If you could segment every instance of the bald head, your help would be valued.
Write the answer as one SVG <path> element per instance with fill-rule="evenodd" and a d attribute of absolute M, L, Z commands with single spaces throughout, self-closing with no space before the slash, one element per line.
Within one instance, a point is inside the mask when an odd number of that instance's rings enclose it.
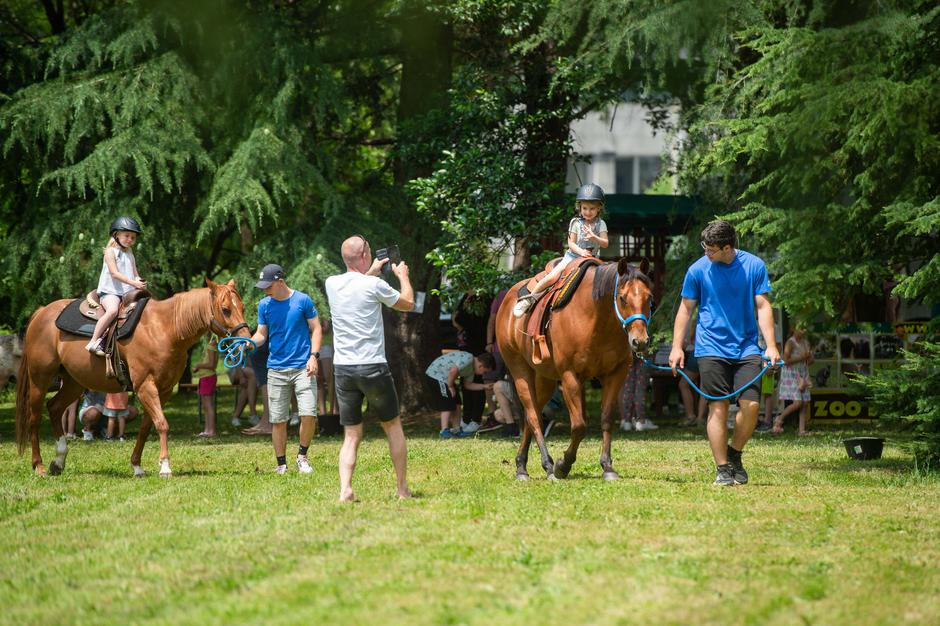
<path fill-rule="evenodd" d="M 341 254 L 345 265 L 350 269 L 360 271 L 363 264 L 367 266 L 370 264 L 368 243 L 362 236 L 355 235 L 346 239 L 341 246 Z"/>

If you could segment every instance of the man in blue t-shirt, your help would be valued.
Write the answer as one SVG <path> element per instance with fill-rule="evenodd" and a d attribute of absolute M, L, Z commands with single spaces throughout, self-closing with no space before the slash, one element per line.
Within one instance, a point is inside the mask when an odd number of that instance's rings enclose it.
<path fill-rule="evenodd" d="M 757 256 L 736 248 L 737 240 L 734 228 L 728 221 L 719 220 L 710 223 L 701 233 L 704 256 L 688 268 L 681 291 L 682 301 L 675 319 L 673 341 L 669 363 L 674 372 L 684 366 L 683 342 L 696 305 L 699 309 L 694 354 L 697 360 L 702 389 L 707 395 L 722 396 L 737 390 L 760 374 L 762 360 L 757 340 L 759 330 L 767 345 L 765 356 L 775 365 L 780 357 L 775 340 L 772 307 L 768 295 L 771 289 L 764 262 Z M 741 460 L 741 454 L 756 425 L 760 396 L 760 381 L 756 380 L 741 392 L 737 401 L 739 406 L 731 446 L 727 442 L 728 399 L 709 402 L 707 432 L 717 469 L 715 484 L 727 486 L 748 483 L 748 477 Z"/>
<path fill-rule="evenodd" d="M 286 285 L 284 269 L 276 264 L 268 264 L 262 271 L 256 287 L 263 290 L 267 296 L 258 304 L 258 327 L 252 339 L 258 347 L 268 342 L 267 374 L 269 417 L 272 428 L 272 440 L 277 461 L 276 474 L 287 473 L 286 453 L 287 431 L 292 396 L 296 394 L 300 419 L 299 448 L 296 462 L 299 472 L 307 474 L 313 472 L 306 454 L 314 432 L 317 403 L 316 378 L 322 331 L 317 311 L 310 297 L 305 293 L 291 289 Z"/>

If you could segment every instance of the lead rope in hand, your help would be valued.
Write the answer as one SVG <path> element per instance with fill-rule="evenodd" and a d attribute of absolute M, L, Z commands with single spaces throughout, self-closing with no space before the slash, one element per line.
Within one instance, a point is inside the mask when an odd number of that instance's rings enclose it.
<path fill-rule="evenodd" d="M 751 380 L 745 384 L 739 389 L 723 396 L 714 396 L 704 393 L 689 377 L 682 369 L 677 369 L 678 373 L 682 375 L 693 389 L 702 396 L 709 400 L 723 400 L 732 398 L 736 396 L 760 379 L 763 374 L 772 366 L 768 359 L 762 356 L 762 360 L 768 361 L 761 371 Z M 672 368 L 668 366 L 661 366 L 654 364 L 650 359 L 644 359 L 644 364 L 653 369 L 661 371 L 672 371 Z M 776 362 L 777 367 L 785 364 L 783 360 Z"/>
<path fill-rule="evenodd" d="M 237 368 L 244 365 L 248 344 L 253 350 L 256 346 L 254 341 L 249 338 L 238 336 L 231 336 L 220 339 L 218 343 L 218 352 L 225 354 L 224 363 L 225 367 L 229 369 Z"/>

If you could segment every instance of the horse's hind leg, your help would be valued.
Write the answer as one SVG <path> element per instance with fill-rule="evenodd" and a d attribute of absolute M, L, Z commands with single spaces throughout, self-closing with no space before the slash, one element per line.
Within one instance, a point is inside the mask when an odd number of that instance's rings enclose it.
<path fill-rule="evenodd" d="M 576 460 L 578 448 L 586 432 L 586 422 L 584 414 L 584 401 L 583 386 L 574 373 L 570 371 L 562 373 L 561 386 L 570 414 L 571 434 L 570 444 L 563 457 L 555 463 L 554 472 L 557 477 L 566 479 L 572 466 Z"/>
<path fill-rule="evenodd" d="M 45 394 L 45 390 L 48 386 L 48 381 L 40 381 L 41 384 L 37 384 L 31 374 L 28 392 L 28 429 L 32 453 L 32 466 L 36 474 L 40 476 L 46 476 L 46 469 L 43 464 L 40 450 L 39 437 L 39 427 L 43 412 L 43 402 Z"/>
<path fill-rule="evenodd" d="M 70 404 L 81 396 L 83 389 L 68 373 L 62 373 L 62 386 L 56 395 L 45 404 L 51 420 L 53 434 L 56 441 L 56 457 L 50 464 L 49 473 L 53 475 L 61 474 L 64 469 L 68 450 L 67 443 L 62 424 L 62 416 Z"/>
<path fill-rule="evenodd" d="M 614 418 L 619 406 L 619 393 L 624 383 L 629 364 L 606 377 L 602 382 L 601 424 L 602 430 L 602 450 L 600 458 L 600 463 L 602 470 L 602 476 L 604 480 L 618 480 L 621 476 L 613 469 L 611 453 L 612 433 Z"/>

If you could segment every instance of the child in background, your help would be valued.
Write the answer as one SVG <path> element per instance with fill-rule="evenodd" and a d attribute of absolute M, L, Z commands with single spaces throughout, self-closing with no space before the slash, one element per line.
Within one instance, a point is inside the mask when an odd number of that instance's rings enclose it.
<path fill-rule="evenodd" d="M 599 218 L 600 213 L 604 206 L 604 192 L 598 185 L 589 184 L 579 187 L 576 198 L 576 207 L 578 215 L 569 222 L 567 249 L 563 257 L 548 274 L 538 281 L 534 288 L 534 292 L 530 293 L 525 285 L 519 289 L 517 301 L 513 309 L 514 317 L 522 317 L 536 300 L 561 276 L 563 269 L 576 258 L 596 256 L 598 249 L 608 247 L 608 229 L 604 220 Z"/>
<path fill-rule="evenodd" d="M 472 383 L 475 374 L 482 375 L 494 369 L 495 363 L 492 353 L 484 352 L 475 357 L 468 352 L 454 351 L 443 355 L 434 360 L 426 370 L 428 385 L 433 391 L 432 396 L 438 400 L 435 408 L 441 411 L 441 425 L 440 438 L 445 439 L 469 435 L 462 428 L 458 428 L 460 412 L 459 408 L 460 402 L 456 384 L 458 378 L 462 379 L 462 387 L 467 390 L 478 391 L 488 391 L 492 389 L 492 383 Z"/>
<path fill-rule="evenodd" d="M 117 439 L 124 442 L 124 437 L 126 422 L 136 417 L 137 413 L 136 409 L 129 406 L 129 396 L 128 392 L 106 393 L 103 414 L 108 417 L 107 434 L 107 439 L 112 440 Z M 115 430 L 118 431 L 115 437 Z"/>
<path fill-rule="evenodd" d="M 214 397 L 217 383 L 216 365 L 218 361 L 217 338 L 213 335 L 207 345 L 201 361 L 192 367 L 193 374 L 198 374 L 197 391 L 205 419 L 203 431 L 196 436 L 210 438 L 216 436 L 216 417 Z"/>

